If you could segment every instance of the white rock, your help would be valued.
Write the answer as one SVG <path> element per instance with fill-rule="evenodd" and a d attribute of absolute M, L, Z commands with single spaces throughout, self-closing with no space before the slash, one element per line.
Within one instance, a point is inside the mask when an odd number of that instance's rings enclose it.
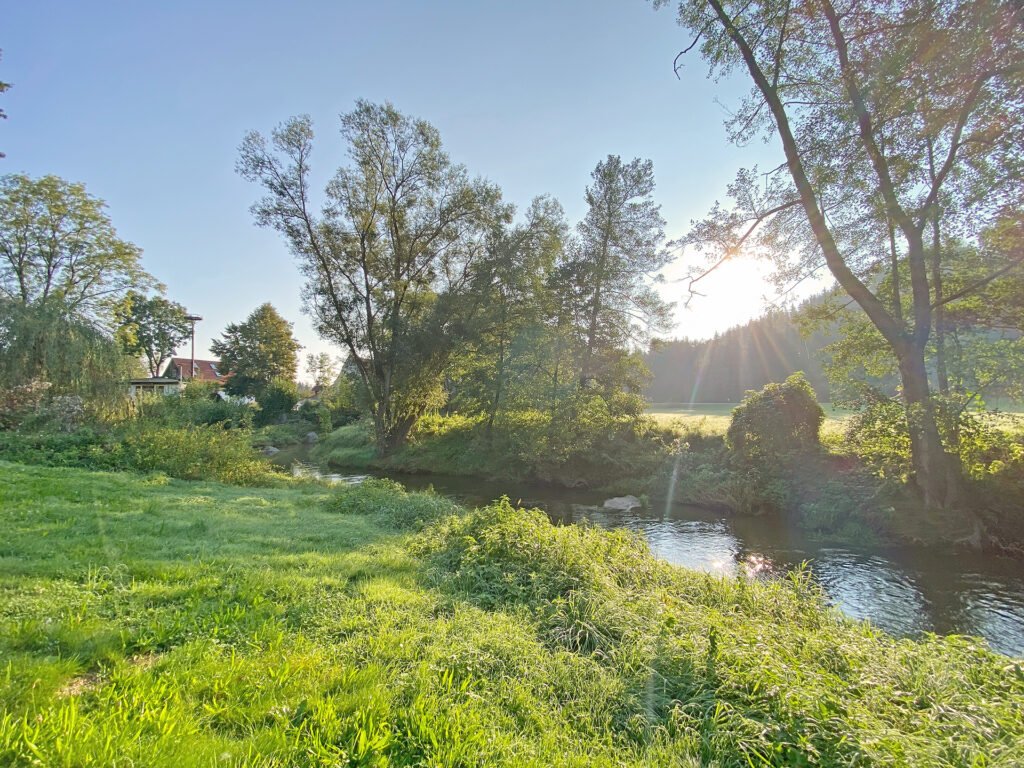
<path fill-rule="evenodd" d="M 635 508 L 641 507 L 642 503 L 640 499 L 631 495 L 612 498 L 606 500 L 602 506 L 606 509 L 612 509 L 624 511 L 629 511 Z"/>

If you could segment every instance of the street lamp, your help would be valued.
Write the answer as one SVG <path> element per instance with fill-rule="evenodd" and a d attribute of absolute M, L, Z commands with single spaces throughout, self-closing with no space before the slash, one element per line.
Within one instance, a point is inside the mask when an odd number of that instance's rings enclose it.
<path fill-rule="evenodd" d="M 189 314 L 185 318 L 191 322 L 191 361 L 190 380 L 195 378 L 195 322 L 204 320 L 201 316 Z"/>

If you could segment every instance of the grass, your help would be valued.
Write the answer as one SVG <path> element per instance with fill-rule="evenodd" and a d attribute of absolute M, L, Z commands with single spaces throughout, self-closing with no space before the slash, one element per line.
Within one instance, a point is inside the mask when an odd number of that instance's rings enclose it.
<path fill-rule="evenodd" d="M 662 426 L 675 428 L 680 433 L 698 430 L 709 434 L 725 434 L 730 422 L 732 411 L 737 405 L 736 403 L 651 403 L 646 411 L 646 415 L 654 419 Z M 841 436 L 852 411 L 835 407 L 828 403 L 821 403 L 827 417 L 822 426 L 822 439 L 826 441 L 834 437 Z"/>
<path fill-rule="evenodd" d="M 501 504 L 460 514 L 445 500 L 380 482 L 335 491 L 311 484 L 286 488 L 243 488 L 154 477 L 0 463 L 0 764 L 15 766 L 330 766 L 569 765 L 573 766 L 1020 765 L 1024 759 L 1024 677 L 1020 665 L 968 638 L 894 639 L 827 609 L 805 575 L 768 583 L 720 579 L 657 562 L 640 540 L 626 533 L 550 525 L 542 515 Z"/>

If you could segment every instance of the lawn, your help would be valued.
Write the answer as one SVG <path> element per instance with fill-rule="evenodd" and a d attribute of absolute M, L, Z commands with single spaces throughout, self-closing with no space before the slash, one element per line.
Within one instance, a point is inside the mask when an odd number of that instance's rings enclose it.
<path fill-rule="evenodd" d="M 137 475 L 0 464 L 0 764 L 15 766 L 122 766 L 805 765 L 1019 765 L 1024 763 L 1024 677 L 1019 664 L 968 638 L 897 640 L 828 610 L 806 577 L 768 583 L 718 579 L 657 562 L 636 537 L 583 527 L 553 527 L 540 515 L 499 504 L 475 513 L 458 512 L 447 500 L 378 483 L 336 490 L 310 484 L 286 488 L 242 488 Z"/>

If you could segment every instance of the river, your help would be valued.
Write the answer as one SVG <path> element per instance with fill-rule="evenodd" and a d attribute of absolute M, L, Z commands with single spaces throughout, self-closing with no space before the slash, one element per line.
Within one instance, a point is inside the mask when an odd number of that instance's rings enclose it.
<path fill-rule="evenodd" d="M 606 528 L 621 527 L 644 534 L 654 555 L 676 564 L 723 576 L 732 576 L 742 572 L 767 577 L 781 575 L 805 562 L 832 602 L 847 616 L 868 621 L 892 634 L 916 637 L 926 632 L 976 635 L 985 638 L 993 649 L 1012 656 L 1024 657 L 1024 562 L 1011 558 L 971 552 L 916 548 L 874 548 L 818 543 L 774 517 L 731 517 L 684 504 L 659 504 L 626 512 L 602 508 L 605 497 L 592 492 L 515 483 L 495 483 L 461 476 L 385 474 L 413 491 L 431 488 L 468 506 L 484 504 L 504 494 L 523 505 L 543 509 L 555 524 L 571 524 L 585 520 Z M 340 482 L 359 482 L 367 475 L 325 474 L 321 476 Z M 315 467 L 296 465 L 297 471 L 321 474 Z"/>

